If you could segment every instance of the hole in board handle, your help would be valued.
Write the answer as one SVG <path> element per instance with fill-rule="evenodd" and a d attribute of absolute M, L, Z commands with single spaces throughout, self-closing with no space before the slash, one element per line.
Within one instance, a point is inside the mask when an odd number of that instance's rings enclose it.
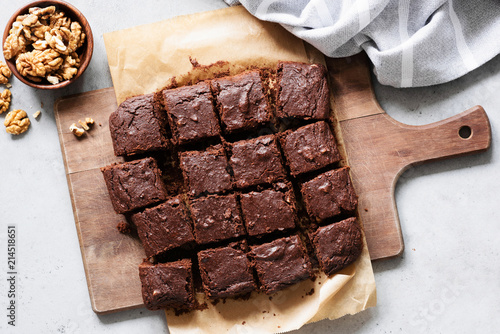
<path fill-rule="evenodd" d="M 470 126 L 465 125 L 461 127 L 460 128 L 458 132 L 459 136 L 463 139 L 469 139 L 472 135 L 472 130 L 470 127 Z"/>

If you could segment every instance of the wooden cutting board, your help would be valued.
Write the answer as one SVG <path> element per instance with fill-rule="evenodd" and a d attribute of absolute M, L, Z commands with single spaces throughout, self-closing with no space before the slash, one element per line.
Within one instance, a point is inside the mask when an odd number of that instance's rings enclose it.
<path fill-rule="evenodd" d="M 371 86 L 369 64 L 366 54 L 348 58 L 327 60 L 335 100 L 334 105 L 351 171 L 354 186 L 359 196 L 359 215 L 363 222 L 370 255 L 373 260 L 397 256 L 403 252 L 404 245 L 394 197 L 394 189 L 398 178 L 404 170 L 413 164 L 485 150 L 490 146 L 490 125 L 486 114 L 482 108 L 477 106 L 451 118 L 425 126 L 411 126 L 400 123 L 389 117 L 377 103 Z M 93 308 L 96 313 L 105 313 L 142 306 L 137 266 L 145 255 L 138 239 L 118 233 L 116 225 L 125 218 L 114 212 L 99 167 L 123 160 L 114 156 L 108 125 L 108 117 L 117 107 L 113 88 L 108 88 L 59 99 L 55 106 L 56 119 L 85 270 Z M 93 117 L 97 123 L 84 137 L 78 138 L 69 132 L 69 125 L 87 116 Z"/>

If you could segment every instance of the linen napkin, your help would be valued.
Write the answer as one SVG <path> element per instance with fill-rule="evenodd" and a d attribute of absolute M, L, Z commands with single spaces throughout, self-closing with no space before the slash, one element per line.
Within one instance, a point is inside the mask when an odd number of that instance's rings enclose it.
<path fill-rule="evenodd" d="M 500 52 L 500 1 L 495 0 L 292 0 L 224 0 L 229 5 L 242 4 L 248 11 L 261 20 L 276 22 L 298 37 L 310 43 L 329 57 L 347 57 L 365 50 L 374 65 L 374 71 L 380 83 L 397 87 L 408 87 L 427 86 L 447 82 L 459 77 L 473 70 L 491 59 Z"/>

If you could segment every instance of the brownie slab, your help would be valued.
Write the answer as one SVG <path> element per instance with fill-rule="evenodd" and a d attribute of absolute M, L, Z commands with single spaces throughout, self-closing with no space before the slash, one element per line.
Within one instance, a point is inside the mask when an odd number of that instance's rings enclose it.
<path fill-rule="evenodd" d="M 203 288 L 207 296 L 212 299 L 234 297 L 248 293 L 256 289 L 256 285 L 253 276 L 253 272 L 248 259 L 242 245 L 234 243 L 226 247 L 205 250 L 198 252 L 198 260 Z"/>
<path fill-rule="evenodd" d="M 275 182 L 276 181 L 285 179 L 286 175 L 282 164 L 280 152 L 277 145 L 276 140 L 274 135 L 267 135 L 252 139 L 239 141 L 231 145 L 232 154 L 229 161 L 233 171 L 236 187 L 243 188 L 256 185 Z"/>
<path fill-rule="evenodd" d="M 301 241 L 298 236 L 294 236 L 278 239 L 271 242 L 257 246 L 252 246 L 249 254 L 261 285 L 261 289 L 268 295 L 309 278 L 312 276 L 312 266 Z"/>
<path fill-rule="evenodd" d="M 352 263 L 358 258 L 361 253 L 363 246 L 361 229 L 355 218 L 351 217 L 340 222 L 321 227 L 317 231 L 312 234 L 312 241 L 316 255 L 322 270 L 328 275 L 331 275 Z"/>
<path fill-rule="evenodd" d="M 195 303 L 194 296 L 191 259 L 184 259 L 179 261 L 167 263 L 159 263 L 154 265 L 145 260 L 139 267 L 139 274 L 142 286 L 142 295 L 145 306 L 150 310 L 155 310 L 167 308 L 172 308 L 181 310 L 185 310 L 193 308 Z"/>
<path fill-rule="evenodd" d="M 190 195 L 197 196 L 203 193 L 218 193 L 232 189 L 232 181 L 228 169 L 228 162 L 224 151 L 221 144 L 203 151 L 194 151 L 182 152 L 180 155 L 180 164 L 184 177 L 185 181 L 188 186 Z"/>
<path fill-rule="evenodd" d="M 284 231 L 294 228 L 297 218 L 295 210 L 295 199 L 293 195 L 293 191 L 289 189 L 283 192 L 271 189 L 258 192 L 254 191 L 240 195 L 241 206 L 247 232 L 251 236 L 258 236 L 268 234 L 277 231 Z"/>
<path fill-rule="evenodd" d="M 351 212 L 355 210 L 357 205 L 357 198 L 349 176 L 349 167 L 344 167 L 339 169 L 328 171 L 319 175 L 311 180 L 306 182 L 301 185 L 301 191 L 308 213 L 312 216 L 320 219 L 324 219 L 338 215 L 342 213 Z"/>
<path fill-rule="evenodd" d="M 179 144 L 184 144 L 219 135 L 220 131 L 219 123 L 213 107 L 210 86 L 207 82 L 201 82 L 195 85 L 179 87 L 174 89 L 167 89 L 162 91 L 164 105 L 166 109 L 174 143 Z"/>
<path fill-rule="evenodd" d="M 147 94 L 130 98 L 121 103 L 117 110 L 112 113 L 109 118 L 109 126 L 113 144 L 115 155 L 120 156 L 128 156 L 168 148 L 170 143 L 166 129 L 167 121 L 165 115 L 154 101 L 154 94 Z"/>
<path fill-rule="evenodd" d="M 142 212 L 134 214 L 131 218 L 137 228 L 138 234 L 146 253 L 146 257 L 154 256 L 175 248 L 185 246 L 195 241 L 192 231 L 191 222 L 187 214 L 187 210 L 179 197 L 175 197 L 155 207 L 146 209 Z"/>
<path fill-rule="evenodd" d="M 264 92 L 259 70 L 255 70 L 242 73 L 238 75 L 234 76 L 215 79 L 211 81 L 211 86 L 215 96 L 216 105 L 220 116 L 224 132 L 231 133 L 240 130 L 248 130 L 270 121 L 271 116 L 270 108 Z"/>
<path fill-rule="evenodd" d="M 286 131 L 280 138 L 280 142 L 288 165 L 290 169 L 290 173 L 295 176 L 304 173 L 317 170 L 324 167 L 339 161 L 341 158 L 333 135 L 328 124 L 324 121 L 320 121 L 300 128 L 294 131 Z"/>
<path fill-rule="evenodd" d="M 329 90 L 326 76 L 327 72 L 326 68 L 320 64 L 309 64 L 293 62 L 279 62 L 277 70 L 277 81 L 276 116 L 279 118 L 321 119 L 327 119 L 329 116 Z"/>
<path fill-rule="evenodd" d="M 212 195 L 195 199 L 191 201 L 190 206 L 191 213 L 194 221 L 194 231 L 196 243 L 205 244 L 219 241 L 237 237 L 244 235 L 245 231 L 241 216 L 240 209 L 234 194 L 224 196 L 216 195 Z"/>
<path fill-rule="evenodd" d="M 156 161 L 152 158 L 148 157 L 143 159 L 108 166 L 101 168 L 114 210 L 118 213 L 124 213 L 157 203 L 166 199 L 166 191 L 163 183 L 161 179 L 161 174 Z"/>

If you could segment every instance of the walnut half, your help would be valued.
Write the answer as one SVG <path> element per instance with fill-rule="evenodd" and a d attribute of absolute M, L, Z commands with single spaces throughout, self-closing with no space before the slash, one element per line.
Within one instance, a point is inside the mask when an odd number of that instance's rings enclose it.
<path fill-rule="evenodd" d="M 0 94 L 0 114 L 1 114 L 9 109 L 10 104 L 11 100 L 11 94 L 10 90 L 6 89 Z"/>
<path fill-rule="evenodd" d="M 69 128 L 69 129 L 75 136 L 80 137 L 85 133 L 85 130 L 81 128 L 78 127 L 76 123 L 73 123 Z"/>
<path fill-rule="evenodd" d="M 23 30 L 23 26 L 21 22 L 14 22 L 9 35 L 6 39 L 3 46 L 3 50 L 4 56 L 7 60 L 15 57 L 19 54 L 26 51 L 27 42 L 23 34 L 22 35 Z"/>
<path fill-rule="evenodd" d="M 4 126 L 6 127 L 6 132 L 14 135 L 18 135 L 28 130 L 30 123 L 30 121 L 25 111 L 20 109 L 10 111 L 7 115 L 4 122 Z"/>
<path fill-rule="evenodd" d="M 0 60 L 0 84 L 7 84 L 12 74 L 12 73 L 8 67 L 4 62 Z"/>

